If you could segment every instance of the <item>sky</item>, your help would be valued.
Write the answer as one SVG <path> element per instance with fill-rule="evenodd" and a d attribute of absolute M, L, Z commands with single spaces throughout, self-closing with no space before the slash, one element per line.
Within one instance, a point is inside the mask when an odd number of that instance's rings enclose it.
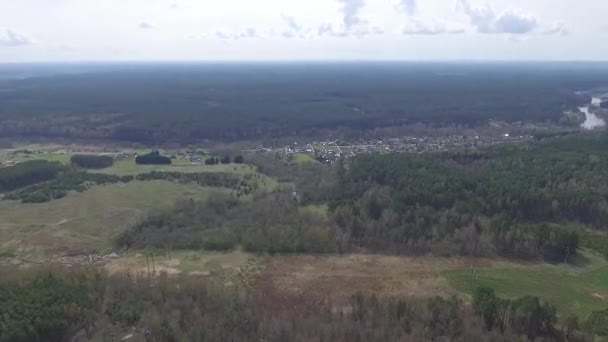
<path fill-rule="evenodd" d="M 608 60 L 608 1 L 604 0 L 250 0 L 0 0 L 0 62 L 119 61 L 180 61 L 335 60 L 472 60 Z"/>

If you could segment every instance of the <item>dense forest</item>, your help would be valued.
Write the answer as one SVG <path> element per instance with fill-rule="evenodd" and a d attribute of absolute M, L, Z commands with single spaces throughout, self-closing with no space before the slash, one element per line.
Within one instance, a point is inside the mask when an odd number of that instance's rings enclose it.
<path fill-rule="evenodd" d="M 608 66 L 600 63 L 478 63 L 468 64 L 446 63 L 324 63 L 274 64 L 260 63 L 231 65 L 213 64 L 90 65 L 76 71 L 62 73 L 60 68 L 52 76 L 41 72 L 39 77 L 1 80 L 0 134 L 4 137 L 89 139 L 105 139 L 152 144 L 165 142 L 196 143 L 202 139 L 235 140 L 301 135 L 341 127 L 363 130 L 379 127 L 415 123 L 424 123 L 432 126 L 453 125 L 475 125 L 491 119 L 509 121 L 558 121 L 565 112 L 591 100 L 574 92 L 604 85 L 608 76 Z"/>
<path fill-rule="evenodd" d="M 363 245 L 378 248 L 387 248 L 386 241 L 390 241 L 395 249 L 409 248 L 477 255 L 494 254 L 547 258 L 553 260 L 566 259 L 578 243 L 576 227 L 580 225 L 602 230 L 608 216 L 607 190 L 602 180 L 608 176 L 608 165 L 606 157 L 605 136 L 577 136 L 552 139 L 534 144 L 507 146 L 471 152 L 466 151 L 419 155 L 396 154 L 363 156 L 355 159 L 343 173 L 331 204 L 338 224 Z"/>
<path fill-rule="evenodd" d="M 416 341 L 426 340 L 457 341 L 504 341 L 525 340 L 546 341 L 581 340 L 595 335 L 606 335 L 605 326 L 608 315 L 601 311 L 595 312 L 587 319 L 571 317 L 559 328 L 554 308 L 535 297 L 524 297 L 507 300 L 498 298 L 491 289 L 481 288 L 474 293 L 472 309 L 455 298 L 434 297 L 427 300 L 409 300 L 398 298 L 378 298 L 359 294 L 344 302 L 329 297 L 317 301 L 301 296 L 281 296 L 272 288 L 256 285 L 246 287 L 237 283 L 229 287 L 197 277 L 159 275 L 153 278 L 142 275 L 121 274 L 110 276 L 98 269 L 81 268 L 65 269 L 34 268 L 30 269 L 4 269 L 0 282 L 0 341 L 50 341 L 121 340 L 127 333 L 149 341 Z"/>
<path fill-rule="evenodd" d="M 598 135 L 576 135 L 548 139 L 535 143 L 497 147 L 474 151 L 459 151 L 430 154 L 376 154 L 359 156 L 347 165 L 339 163 L 320 172 L 314 172 L 323 166 L 286 164 L 271 157 L 251 156 L 251 162 L 260 164 L 259 170 L 294 184 L 297 193 L 289 189 L 257 194 L 252 198 L 219 197 L 200 202 L 178 202 L 173 210 L 155 213 L 125 233 L 119 240 L 120 245 L 134 247 L 228 249 L 239 245 L 250 251 L 265 252 L 343 252 L 364 250 L 388 253 L 488 256 L 498 256 L 556 262 L 568 262 L 582 244 L 606 254 L 608 244 L 606 239 L 589 231 L 606 229 L 603 224 L 608 218 L 608 190 L 603 181 L 608 175 L 608 155 L 605 137 Z M 328 214 L 324 216 L 306 209 L 308 205 L 319 206 L 329 202 Z"/>

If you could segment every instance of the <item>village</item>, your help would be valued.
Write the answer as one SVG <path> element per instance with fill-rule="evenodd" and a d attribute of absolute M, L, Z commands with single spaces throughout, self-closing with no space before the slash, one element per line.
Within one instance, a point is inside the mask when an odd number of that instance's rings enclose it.
<path fill-rule="evenodd" d="M 514 136 L 506 133 L 501 136 L 467 136 L 459 135 L 435 137 L 414 137 L 408 136 L 397 138 L 375 139 L 347 142 L 342 140 L 322 141 L 314 141 L 310 143 L 301 143 L 295 142 L 289 145 L 278 147 L 260 147 L 256 148 L 256 153 L 272 153 L 281 158 L 293 159 L 305 156 L 325 164 L 331 164 L 338 160 L 346 160 L 359 154 L 376 153 L 390 153 L 394 152 L 407 153 L 418 153 L 447 151 L 457 149 L 475 149 L 481 147 L 501 144 L 522 142 L 531 140 L 533 136 L 528 135 L 524 136 L 520 135 Z"/>
<path fill-rule="evenodd" d="M 318 162 L 329 165 L 339 160 L 347 160 L 359 154 L 380 153 L 415 153 L 438 152 L 459 149 L 475 149 L 481 147 L 501 144 L 522 142 L 531 140 L 534 136 L 528 135 L 512 135 L 505 133 L 500 135 L 476 136 L 457 135 L 437 136 L 405 136 L 396 138 L 374 139 L 363 139 L 348 141 L 342 139 L 306 142 L 295 142 L 281 146 L 259 146 L 254 149 L 239 150 L 239 154 L 253 153 L 272 154 L 281 159 L 306 162 Z M 0 162 L 4 166 L 9 166 L 22 161 L 32 159 L 46 159 L 67 162 L 71 154 L 95 154 L 111 156 L 116 160 L 126 160 L 135 158 L 138 154 L 150 150 L 113 147 L 108 146 L 101 148 L 97 146 L 67 146 L 49 145 L 36 148 L 5 150 Z M 200 148 L 182 148 L 162 151 L 179 164 L 202 165 L 209 157 L 215 155 L 208 150 Z"/>

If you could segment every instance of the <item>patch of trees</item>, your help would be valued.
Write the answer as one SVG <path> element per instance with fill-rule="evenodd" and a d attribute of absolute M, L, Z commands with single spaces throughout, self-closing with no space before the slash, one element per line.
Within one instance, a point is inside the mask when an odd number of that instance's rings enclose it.
<path fill-rule="evenodd" d="M 210 157 L 205 160 L 205 165 L 219 165 L 220 163 L 220 162 L 219 158 L 215 157 Z"/>
<path fill-rule="evenodd" d="M 101 169 L 113 166 L 114 160 L 111 156 L 95 155 L 73 155 L 71 158 L 71 164 L 81 168 L 94 169 Z"/>
<path fill-rule="evenodd" d="M 556 318 L 554 308 L 531 296 L 509 300 L 497 298 L 491 290 L 481 289 L 475 292 L 472 309 L 454 297 L 450 298 L 435 297 L 423 300 L 409 300 L 398 298 L 381 298 L 359 294 L 343 301 L 323 296 L 312 298 L 302 295 L 285 295 L 272 287 L 255 286 L 246 288 L 237 281 L 230 287 L 198 277 L 180 275 L 168 276 L 163 273 L 153 278 L 142 274 L 106 274 L 99 268 L 50 269 L 46 268 L 5 269 L 0 282 L 0 341 L 117 340 L 130 333 L 134 339 L 153 341 L 321 341 L 331 336 L 332 341 L 496 341 L 533 340 L 554 341 L 591 339 L 593 334 L 606 335 L 601 325 L 606 313 L 599 311 L 578 325 L 578 319 L 570 320 L 569 329 L 558 329 L 554 326 Z"/>
<path fill-rule="evenodd" d="M 62 341 L 69 340 L 70 335 L 79 325 L 74 323 L 81 321 L 83 313 L 93 304 L 89 299 L 86 287 L 63 279 L 59 279 L 52 273 L 35 275 L 33 279 L 17 276 L 22 283 L 4 280 L 0 284 L 0 333 L 0 341 Z"/>
<path fill-rule="evenodd" d="M 594 234 L 593 232 L 585 231 L 578 231 L 581 246 L 591 249 L 597 252 L 602 255 L 608 260 L 608 235 L 604 234 Z"/>
<path fill-rule="evenodd" d="M 238 197 L 248 195 L 257 191 L 259 187 L 257 176 L 250 173 L 242 176 L 231 173 L 223 172 L 209 172 L 193 173 L 171 172 L 167 172 L 151 171 L 153 172 L 136 175 L 136 179 L 141 181 L 154 180 L 163 180 L 174 181 L 184 183 L 194 183 L 200 186 L 220 187 L 232 189 Z"/>
<path fill-rule="evenodd" d="M 344 171 L 340 164 L 333 167 L 327 167 L 319 163 L 296 163 L 287 161 L 276 156 L 270 153 L 252 153 L 246 155 L 248 163 L 256 168 L 258 172 L 274 178 L 283 183 L 293 183 L 298 193 L 299 199 L 302 204 L 321 203 L 325 203 L 333 198 L 332 193 L 336 191 L 336 185 L 338 181 L 338 173 Z"/>
<path fill-rule="evenodd" d="M 608 336 L 608 308 L 606 309 L 592 312 L 588 319 L 583 323 L 579 325 L 579 324 L 575 318 L 571 320 L 573 326 L 582 326 L 582 328 L 591 333 L 600 336 Z"/>
<path fill-rule="evenodd" d="M 307 211 L 301 211 L 296 200 L 291 192 L 278 192 L 267 194 L 256 194 L 252 199 L 240 200 L 231 196 L 215 196 L 203 202 L 187 201 L 178 201 L 172 210 L 152 214 L 147 218 L 121 235 L 117 241 L 120 246 L 135 248 L 155 247 L 165 249 L 196 249 L 219 250 L 231 249 L 240 244 L 245 250 L 266 253 L 328 252 L 341 252 L 345 247 L 345 241 L 339 230 L 325 219 Z"/>
<path fill-rule="evenodd" d="M 145 165 L 170 165 L 172 162 L 170 157 L 162 156 L 159 151 L 154 151 L 144 155 L 139 155 L 135 158 L 135 162 L 138 164 Z"/>
<path fill-rule="evenodd" d="M 97 173 L 79 172 L 72 172 L 65 173 L 50 181 L 25 187 L 5 194 L 4 199 L 9 200 L 19 200 L 24 203 L 37 203 L 46 202 L 66 196 L 69 191 L 76 191 L 80 192 L 85 191 L 91 187 L 97 185 L 111 184 L 120 182 L 125 183 L 135 180 L 141 181 L 162 180 L 184 183 L 192 183 L 200 186 L 219 187 L 232 189 L 237 196 L 246 196 L 258 190 L 258 181 L 254 175 L 239 176 L 229 173 L 191 173 L 169 172 L 153 172 L 141 174 L 135 176 L 131 175 L 120 176 Z"/>
<path fill-rule="evenodd" d="M 205 165 L 220 165 L 220 164 L 224 165 L 229 164 L 233 162 L 236 164 L 243 164 L 244 162 L 244 158 L 242 155 L 238 155 L 233 158 L 232 159 L 230 155 L 225 155 L 220 158 L 218 157 L 210 157 L 206 159 L 205 160 Z"/>
<path fill-rule="evenodd" d="M 108 175 L 96 173 L 78 172 L 69 172 L 62 175 L 51 181 L 34 185 L 17 190 L 6 194 L 4 199 L 9 200 L 19 200 L 23 203 L 41 203 L 65 197 L 69 191 L 75 191 L 82 192 L 95 185 L 99 185 L 131 181 L 135 178 L 129 175 L 125 176 Z"/>
<path fill-rule="evenodd" d="M 15 164 L 17 165 L 0 168 L 0 192 L 5 192 L 53 179 L 59 175 L 65 168 L 60 163 L 41 160 L 34 160 Z"/>
<path fill-rule="evenodd" d="M 515 299 L 504 299 L 498 298 L 492 288 L 481 287 L 474 291 L 472 307 L 476 314 L 480 315 L 483 319 L 487 330 L 499 329 L 501 331 L 509 330 L 515 333 L 515 335 L 523 335 L 532 340 L 538 337 L 551 337 L 556 335 L 555 326 L 557 320 L 555 308 L 546 303 L 541 303 L 538 297 L 527 296 Z"/>

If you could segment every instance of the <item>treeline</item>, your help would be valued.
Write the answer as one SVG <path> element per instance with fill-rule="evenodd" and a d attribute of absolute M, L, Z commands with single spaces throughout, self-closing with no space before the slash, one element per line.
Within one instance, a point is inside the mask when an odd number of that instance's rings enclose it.
<path fill-rule="evenodd" d="M 68 172 L 50 181 L 33 185 L 8 193 L 4 197 L 5 200 L 19 200 L 23 203 L 41 203 L 64 197 L 71 191 L 75 191 L 82 192 L 88 189 L 92 186 L 122 182 L 131 182 L 135 178 L 129 175 L 125 176 L 108 175 L 106 174 L 81 172 Z"/>
<path fill-rule="evenodd" d="M 113 166 L 114 161 L 113 157 L 109 156 L 99 155 L 73 155 L 71 158 L 71 164 L 81 168 L 92 169 L 101 169 Z"/>
<path fill-rule="evenodd" d="M 334 298 L 311 298 L 296 295 L 282 296 L 273 288 L 254 286 L 246 290 L 237 283 L 230 286 L 196 277 L 175 275 L 169 278 L 165 273 L 153 278 L 138 274 L 120 274 L 108 275 L 99 269 L 77 267 L 70 269 L 5 269 L 0 282 L 0 341 L 67 341 L 120 340 L 129 335 L 136 340 L 159 341 L 366 341 L 512 341 L 516 340 L 553 341 L 591 341 L 594 335 L 606 335 L 602 311 L 594 313 L 587 319 L 573 320 L 561 329 L 557 327 L 554 308 L 531 296 L 507 301 L 495 297 L 492 292 L 485 289 L 475 292 L 473 310 L 454 297 L 448 299 L 436 297 L 427 300 L 381 299 L 372 296 L 356 295 L 345 301 L 338 301 Z"/>
<path fill-rule="evenodd" d="M 220 158 L 218 157 L 213 157 L 213 156 L 206 159 L 205 160 L 205 165 L 212 165 L 229 164 L 233 162 L 236 164 L 243 164 L 244 162 L 244 157 L 241 155 L 237 155 L 232 158 L 228 155 L 225 155 Z"/>
<path fill-rule="evenodd" d="M 34 160 L 15 164 L 17 165 L 0 168 L 0 192 L 4 192 L 9 191 L 30 185 L 50 180 L 58 176 L 65 168 L 60 163 L 41 160 Z"/>
<path fill-rule="evenodd" d="M 120 176 L 76 171 L 71 171 L 60 175 L 54 179 L 46 182 L 25 187 L 5 194 L 4 199 L 9 200 L 19 200 L 24 203 L 37 203 L 46 202 L 66 196 L 69 191 L 76 191 L 81 192 L 86 190 L 95 185 L 111 184 L 120 182 L 125 183 L 135 180 L 141 181 L 160 180 L 197 184 L 198 186 L 221 187 L 231 189 L 238 196 L 246 196 L 258 190 L 258 180 L 255 175 L 238 176 L 230 173 L 213 173 L 209 172 L 199 173 L 159 172 L 154 171 L 147 173 L 139 174 L 135 176 L 131 175 Z"/>
<path fill-rule="evenodd" d="M 135 160 L 136 164 L 145 165 L 170 165 L 172 162 L 170 157 L 162 156 L 159 151 L 154 151 L 144 155 L 140 155 L 136 156 Z"/>
<path fill-rule="evenodd" d="M 587 338 L 594 339 L 593 335 L 608 336 L 608 309 L 601 311 L 594 311 L 585 321 L 575 315 L 562 318 L 560 334 L 556 330 L 556 325 L 558 321 L 555 308 L 547 303 L 542 303 L 538 297 L 526 296 L 514 299 L 504 299 L 496 296 L 494 289 L 486 287 L 481 287 L 474 290 L 472 301 L 472 310 L 483 319 L 487 330 L 511 331 L 518 335 L 523 335 L 530 339 L 538 337 L 552 337 L 559 336 L 568 341 L 582 339 L 581 332 L 587 332 Z"/>
<path fill-rule="evenodd" d="M 139 174 L 134 178 L 141 181 L 154 180 L 162 180 L 175 181 L 185 183 L 195 183 L 201 186 L 220 187 L 232 189 L 238 197 L 248 195 L 253 193 L 259 189 L 259 185 L 258 181 L 260 177 L 258 175 L 248 174 L 242 176 L 226 172 L 202 172 L 198 173 L 180 172 L 173 172 L 153 171 L 149 173 Z"/>

